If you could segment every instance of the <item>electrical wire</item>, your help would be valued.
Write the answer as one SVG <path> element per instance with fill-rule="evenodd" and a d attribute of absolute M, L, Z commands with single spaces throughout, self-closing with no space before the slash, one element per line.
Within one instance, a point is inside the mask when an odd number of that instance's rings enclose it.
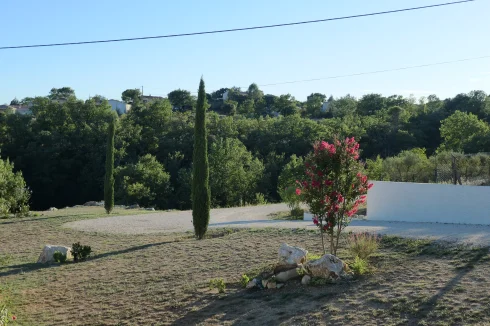
<path fill-rule="evenodd" d="M 209 31 L 175 34 L 129 38 L 115 39 L 72 42 L 60 43 L 42 44 L 30 45 L 8 46 L 0 47 L 0 50 L 31 48 L 48 47 L 91 44 L 102 43 L 122 42 L 153 39 L 170 38 L 201 35 L 232 32 L 253 30 L 273 28 L 308 24 L 349 19 L 380 15 L 411 11 L 446 6 L 472 2 L 477 0 L 463 0 L 461 1 L 449 2 L 438 4 L 416 7 L 400 9 L 378 12 L 362 14 L 347 16 L 306 21 L 287 23 L 268 25 L 229 29 Z"/>
<path fill-rule="evenodd" d="M 259 87 L 263 87 L 279 85 L 299 83 L 316 81 L 342 78 L 358 76 L 384 73 L 405 70 L 427 67 L 441 65 L 456 63 L 460 62 L 478 60 L 490 58 L 490 55 L 477 57 L 460 59 L 456 60 L 425 64 L 420 65 L 408 66 L 390 69 L 381 70 L 366 72 L 357 73 L 342 75 L 331 76 L 311 79 L 298 80 L 266 84 L 258 85 Z"/>

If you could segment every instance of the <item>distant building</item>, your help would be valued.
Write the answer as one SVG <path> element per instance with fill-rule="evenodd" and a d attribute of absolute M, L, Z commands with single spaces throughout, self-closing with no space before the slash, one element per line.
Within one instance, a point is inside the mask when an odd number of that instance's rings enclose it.
<path fill-rule="evenodd" d="M 328 112 L 329 110 L 330 101 L 329 103 L 328 101 L 323 103 L 321 108 L 321 112 Z"/>
<path fill-rule="evenodd" d="M 141 101 L 144 103 L 150 103 L 154 101 L 161 100 L 165 99 L 164 98 L 160 96 L 142 95 L 141 97 Z"/>
<path fill-rule="evenodd" d="M 222 100 L 225 101 L 229 100 L 230 94 L 230 90 L 227 90 L 223 93 Z M 247 92 L 243 92 L 239 91 L 241 92 L 235 92 L 236 95 L 247 96 L 248 96 L 248 93 Z"/>
<path fill-rule="evenodd" d="M 119 115 L 125 114 L 129 112 L 131 108 L 131 105 L 126 103 L 122 101 L 111 99 L 112 100 L 108 100 L 108 102 L 111 106 L 112 110 L 116 111 Z"/>
<path fill-rule="evenodd" d="M 32 114 L 31 107 L 32 106 L 24 105 L 0 105 L 0 112 L 4 112 L 8 110 L 9 109 L 11 109 L 14 113 L 22 115 Z"/>

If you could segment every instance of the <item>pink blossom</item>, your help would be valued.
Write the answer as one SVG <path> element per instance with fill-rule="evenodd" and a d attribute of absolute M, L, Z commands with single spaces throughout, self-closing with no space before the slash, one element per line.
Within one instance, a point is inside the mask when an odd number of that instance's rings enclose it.
<path fill-rule="evenodd" d="M 329 180 L 325 180 L 325 182 L 324 182 L 326 186 L 331 186 L 333 183 L 333 181 Z"/>
<path fill-rule="evenodd" d="M 315 215 L 313 218 L 313 223 L 316 225 L 318 225 L 319 222 L 317 217 Z"/>
<path fill-rule="evenodd" d="M 333 145 L 331 145 L 328 149 L 330 155 L 332 155 L 336 153 L 336 147 Z"/>
<path fill-rule="evenodd" d="M 323 141 L 318 145 L 318 149 L 320 150 L 324 150 L 330 147 L 330 146 L 327 142 Z"/>
<path fill-rule="evenodd" d="M 374 185 L 375 184 L 371 183 L 368 185 L 368 189 L 371 189 Z"/>
<path fill-rule="evenodd" d="M 297 188 L 296 189 L 296 195 L 299 195 L 297 196 L 301 195 L 301 189 Z"/>
<path fill-rule="evenodd" d="M 337 197 L 337 201 L 341 203 L 344 201 L 344 197 L 340 194 L 338 194 Z"/>
<path fill-rule="evenodd" d="M 320 186 L 320 182 L 318 181 L 312 181 L 311 183 L 312 187 L 317 188 L 321 187 Z"/>

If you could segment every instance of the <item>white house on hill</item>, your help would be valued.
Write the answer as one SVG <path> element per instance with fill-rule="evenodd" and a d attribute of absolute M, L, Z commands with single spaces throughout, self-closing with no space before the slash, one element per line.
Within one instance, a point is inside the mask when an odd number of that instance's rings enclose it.
<path fill-rule="evenodd" d="M 122 101 L 112 99 L 107 102 L 111 105 L 112 109 L 112 110 L 116 111 L 119 115 L 125 114 L 129 112 L 131 108 L 131 105 L 126 103 Z"/>

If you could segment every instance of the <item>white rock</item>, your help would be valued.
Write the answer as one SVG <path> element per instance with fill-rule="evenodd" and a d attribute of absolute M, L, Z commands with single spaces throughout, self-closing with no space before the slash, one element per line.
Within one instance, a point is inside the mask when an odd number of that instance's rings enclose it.
<path fill-rule="evenodd" d="M 309 284 L 311 280 L 311 276 L 307 275 L 304 275 L 301 281 L 301 282 L 303 285 L 307 285 Z"/>
<path fill-rule="evenodd" d="M 257 286 L 257 281 L 256 279 L 252 279 L 254 280 L 249 281 L 246 287 L 248 289 L 253 288 Z"/>
<path fill-rule="evenodd" d="M 301 264 L 305 262 L 308 251 L 302 248 L 291 246 L 285 243 L 283 243 L 280 247 L 278 253 L 279 258 L 279 262 L 282 264 L 286 264 L 290 265 L 295 264 Z"/>
<path fill-rule="evenodd" d="M 335 256 L 330 254 L 326 254 L 317 260 L 307 262 L 304 266 L 310 276 L 316 277 L 327 278 L 338 278 L 341 274 L 344 269 L 344 264 L 339 258 Z"/>
<path fill-rule="evenodd" d="M 55 211 L 59 210 L 55 207 L 52 207 L 47 210 L 48 211 Z"/>
<path fill-rule="evenodd" d="M 276 280 L 279 282 L 285 282 L 289 280 L 300 276 L 300 275 L 297 268 L 295 268 L 290 270 L 281 272 L 275 275 Z"/>
<path fill-rule="evenodd" d="M 69 247 L 64 246 L 46 245 L 43 249 L 42 253 L 41 253 L 37 262 L 38 263 L 43 263 L 54 262 L 54 258 L 53 256 L 56 251 L 59 251 L 67 256 L 67 260 L 72 259 L 71 248 Z"/>

